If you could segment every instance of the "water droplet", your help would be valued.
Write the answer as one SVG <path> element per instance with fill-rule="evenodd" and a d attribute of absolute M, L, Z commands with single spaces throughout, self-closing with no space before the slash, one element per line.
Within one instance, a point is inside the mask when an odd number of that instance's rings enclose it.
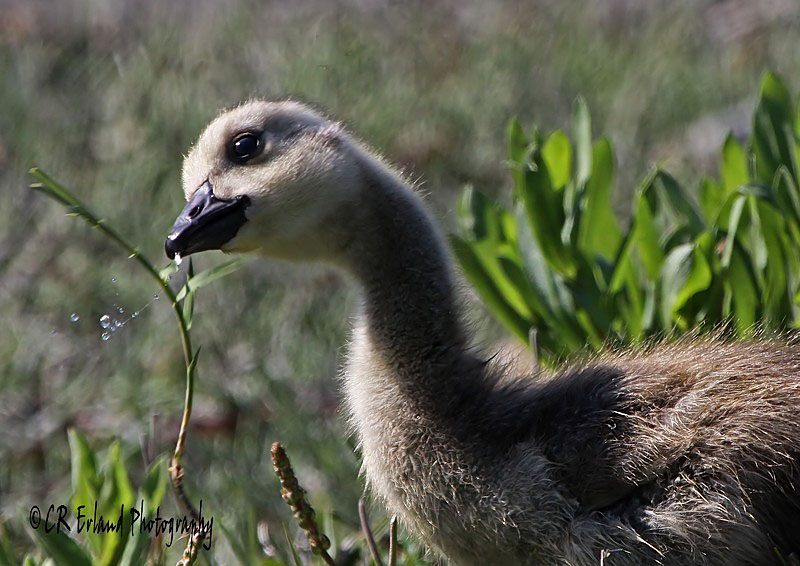
<path fill-rule="evenodd" d="M 134 311 L 131 316 L 131 318 L 135 318 L 139 315 L 139 311 Z"/>
<path fill-rule="evenodd" d="M 80 320 L 80 316 L 76 313 L 72 312 L 69 318 L 71 322 L 75 323 L 79 321 Z"/>
<path fill-rule="evenodd" d="M 174 258 L 176 266 L 180 266 L 182 262 L 183 259 L 179 253 L 176 253 Z"/>
<path fill-rule="evenodd" d="M 111 278 L 111 283 L 114 284 L 118 283 L 117 282 L 117 279 L 114 277 Z"/>
<path fill-rule="evenodd" d="M 119 314 L 124 314 L 125 312 L 124 308 L 122 307 L 117 307 L 117 310 Z"/>
<path fill-rule="evenodd" d="M 159 300 L 159 298 L 160 298 L 158 294 L 154 294 L 153 297 L 154 300 Z"/>
<path fill-rule="evenodd" d="M 100 319 L 100 327 L 108 329 L 111 324 L 111 320 L 109 316 L 107 315 L 102 315 Z"/>
<path fill-rule="evenodd" d="M 120 327 L 124 326 L 124 323 L 116 319 L 114 319 L 112 323 L 113 325 L 113 329 L 122 328 Z"/>
<path fill-rule="evenodd" d="M 110 333 L 106 331 L 101 334 L 101 340 L 106 341 L 108 341 L 111 336 L 111 334 Z"/>

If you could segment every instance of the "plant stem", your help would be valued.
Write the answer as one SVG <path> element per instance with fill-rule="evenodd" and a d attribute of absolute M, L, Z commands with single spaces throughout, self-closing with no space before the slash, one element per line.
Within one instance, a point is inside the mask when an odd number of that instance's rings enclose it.
<path fill-rule="evenodd" d="M 97 229 L 127 252 L 129 259 L 134 259 L 147 271 L 160 287 L 169 300 L 179 327 L 186 371 L 186 386 L 183 412 L 180 429 L 169 471 L 174 491 L 178 500 L 195 519 L 199 519 L 199 514 L 189 500 L 183 489 L 183 477 L 184 473 L 181 461 L 185 448 L 189 421 L 191 416 L 195 373 L 199 350 L 193 354 L 189 329 L 175 294 L 166 281 L 152 263 L 115 230 L 86 207 L 82 201 L 40 169 L 32 168 L 29 172 L 38 182 L 30 185 L 32 189 L 39 191 L 59 202 L 68 208 L 71 214 L 78 216 Z M 197 556 L 195 551 L 187 564 L 191 564 Z"/>
<path fill-rule="evenodd" d="M 93 213 L 77 198 L 43 171 L 37 168 L 33 168 L 28 172 L 40 182 L 29 185 L 32 189 L 37 190 L 58 201 L 70 209 L 70 213 L 79 216 L 92 226 L 100 230 L 129 254 L 129 259 L 134 259 L 146 270 L 161 288 L 170 301 L 180 329 L 185 364 L 188 369 L 192 361 L 192 353 L 191 338 L 175 294 L 151 262 L 117 232 Z"/>
<path fill-rule="evenodd" d="M 271 449 L 271 456 L 275 472 L 281 483 L 281 494 L 283 499 L 292 510 L 299 525 L 305 532 L 313 554 L 319 555 L 328 566 L 335 566 L 335 562 L 328 552 L 330 541 L 320 530 L 315 518 L 315 512 L 305 497 L 305 491 L 299 484 L 285 450 L 279 442 L 274 442 Z"/>
<path fill-rule="evenodd" d="M 358 508 L 360 523 L 366 539 L 367 544 L 376 566 L 384 566 L 377 544 L 369 524 L 368 516 L 365 502 L 362 497 L 358 503 Z"/>
<path fill-rule="evenodd" d="M 398 545 L 397 536 L 397 517 L 393 516 L 390 521 L 390 542 L 389 555 L 388 566 L 396 566 L 397 558 L 397 549 Z"/>

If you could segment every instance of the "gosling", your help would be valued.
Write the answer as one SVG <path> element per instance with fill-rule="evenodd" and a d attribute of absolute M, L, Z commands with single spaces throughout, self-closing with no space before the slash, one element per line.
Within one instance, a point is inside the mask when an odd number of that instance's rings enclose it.
<path fill-rule="evenodd" d="M 362 296 L 342 381 L 346 407 L 363 456 L 363 472 L 373 493 L 436 553 L 458 565 L 612 565 L 776 565 L 800 549 L 800 347 L 793 337 L 733 343 L 712 339 L 658 345 L 640 351 L 614 353 L 551 373 L 516 377 L 486 363 L 472 346 L 455 291 L 452 263 L 441 233 L 408 183 L 337 124 L 299 103 L 252 101 L 220 114 L 204 131 L 183 162 L 183 188 L 187 202 L 165 242 L 169 258 L 217 248 L 226 252 L 254 252 L 278 258 L 329 262 L 351 275 Z"/>

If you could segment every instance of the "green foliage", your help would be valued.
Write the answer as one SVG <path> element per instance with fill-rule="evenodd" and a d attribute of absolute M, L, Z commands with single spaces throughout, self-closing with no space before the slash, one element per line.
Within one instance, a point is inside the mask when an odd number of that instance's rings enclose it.
<path fill-rule="evenodd" d="M 577 100 L 572 117 L 572 141 L 559 129 L 545 137 L 536 128 L 528 135 L 516 120 L 508 128 L 508 153 L 513 184 L 514 208 L 508 211 L 468 186 L 459 203 L 460 234 L 451 236 L 454 252 L 478 293 L 496 317 L 516 336 L 525 342 L 534 327 L 542 353 L 550 357 L 575 352 L 586 345 L 599 350 L 607 341 L 640 342 L 649 336 L 731 324 L 736 334 L 747 335 L 757 326 L 780 329 L 800 326 L 800 195 L 799 191 L 800 119 L 792 107 L 790 95 L 778 77 L 768 72 L 762 80 L 760 97 L 753 119 L 753 131 L 746 148 L 730 135 L 721 150 L 720 179 L 702 179 L 698 204 L 677 180 L 657 166 L 647 174 L 634 194 L 630 225 L 623 232 L 611 206 L 613 183 L 613 148 L 605 138 L 592 142 L 589 114 L 584 100 Z"/>
<path fill-rule="evenodd" d="M 168 484 L 166 461 L 162 456 L 150 464 L 139 488 L 135 490 L 129 477 L 120 443 L 116 440 L 107 448 L 104 455 L 98 454 L 79 431 L 72 429 L 68 433 L 72 465 L 72 489 L 70 512 L 66 519 L 70 526 L 70 532 L 52 530 L 45 532 L 43 517 L 40 528 L 31 530 L 31 537 L 43 560 L 30 555 L 26 556 L 26 564 L 57 564 L 127 566 L 149 563 L 163 563 L 164 544 L 170 537 L 166 534 L 155 544 L 152 532 L 141 533 L 135 527 L 131 529 L 132 518 L 130 510 L 135 509 L 151 519 L 163 502 Z M 257 564 L 263 566 L 306 565 L 313 554 L 319 554 L 307 548 L 301 548 L 284 523 L 277 541 L 273 538 L 263 522 L 259 522 L 252 509 L 246 514 L 244 531 L 237 534 L 222 522 L 216 523 L 239 564 Z M 330 552 L 337 557 L 336 563 L 343 565 L 356 564 L 366 551 L 360 542 L 356 544 L 351 534 L 346 541 L 336 537 L 334 514 L 329 512 L 324 515 L 325 532 L 330 534 Z M 400 547 L 406 565 L 424 564 L 424 550 L 415 541 L 404 541 Z M 0 565 L 14 564 L 13 553 L 4 531 L 0 531 Z M 116 525 L 120 519 L 121 530 L 117 532 L 95 532 L 87 520 L 96 516 L 99 520 Z M 376 533 L 385 545 L 389 527 L 388 523 L 380 525 Z M 78 523 L 73 513 L 80 508 L 82 516 Z M 160 514 L 164 518 L 172 516 L 162 510 Z M 312 522 L 315 512 L 309 506 Z"/>
<path fill-rule="evenodd" d="M 72 464 L 72 485 L 71 508 L 72 512 L 79 510 L 82 516 L 78 522 L 72 521 L 78 517 L 69 516 L 70 532 L 52 530 L 47 533 L 43 525 L 31 531 L 34 541 L 41 553 L 59 564 L 92 565 L 116 565 L 125 566 L 145 563 L 151 540 L 147 533 L 130 536 L 132 517 L 130 511 L 134 506 L 148 516 L 154 516 L 166 492 L 167 484 L 166 464 L 163 458 L 155 460 L 149 467 L 141 486 L 135 492 L 129 477 L 119 442 L 111 443 L 102 460 L 81 433 L 74 429 L 69 431 L 69 440 Z M 119 519 L 120 533 L 98 532 L 86 520 L 95 518 L 95 504 L 97 518 L 116 526 Z M 29 556 L 29 562 L 34 563 L 34 559 Z"/>

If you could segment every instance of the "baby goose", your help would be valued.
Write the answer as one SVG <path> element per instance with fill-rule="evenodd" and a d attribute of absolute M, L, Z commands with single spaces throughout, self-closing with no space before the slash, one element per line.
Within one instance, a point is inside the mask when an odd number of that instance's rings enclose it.
<path fill-rule="evenodd" d="M 800 348 L 794 338 L 738 343 L 687 341 L 633 353 L 617 353 L 551 374 L 514 379 L 489 366 L 471 348 L 455 292 L 451 260 L 441 235 L 419 198 L 399 176 L 335 124 L 300 103 L 254 101 L 220 114 L 205 130 L 185 160 L 182 177 L 187 204 L 165 242 L 168 257 L 215 249 L 232 252 L 253 251 L 274 257 L 331 262 L 353 276 L 362 297 L 343 380 L 347 408 L 363 455 L 363 469 L 370 488 L 409 528 L 450 561 L 462 565 L 569 564 L 644 564 L 774 565 L 800 548 Z"/>

